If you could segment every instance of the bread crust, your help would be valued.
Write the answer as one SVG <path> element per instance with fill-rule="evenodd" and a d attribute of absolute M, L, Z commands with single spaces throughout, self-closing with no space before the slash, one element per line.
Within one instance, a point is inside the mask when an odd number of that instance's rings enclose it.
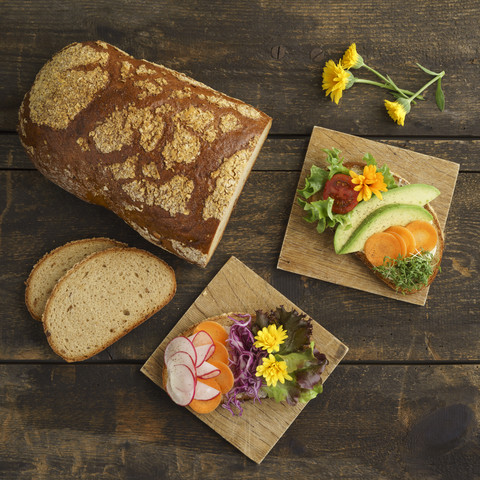
<path fill-rule="evenodd" d="M 84 42 L 69 45 L 56 54 L 39 72 L 31 89 L 25 96 L 19 112 L 19 134 L 22 143 L 37 169 L 56 184 L 85 201 L 103 206 L 111 210 L 150 242 L 198 265 L 205 266 L 213 253 L 271 124 L 271 118 L 253 107 L 214 90 L 201 83 L 161 65 L 134 58 L 106 42 Z"/>
<path fill-rule="evenodd" d="M 47 302 L 42 318 L 44 330 L 48 342 L 54 352 L 68 362 L 76 362 L 85 360 L 101 352 L 137 327 L 168 304 L 174 296 L 176 292 L 176 286 L 175 274 L 172 268 L 165 262 L 149 252 L 132 247 L 113 247 L 113 248 L 95 253 L 82 260 L 69 270 L 55 286 Z M 143 255 L 149 256 L 162 263 L 170 273 L 173 284 L 172 289 L 162 302 L 142 317 L 135 322 L 130 323 L 127 327 L 115 334 L 110 336 L 109 341 L 99 345 L 97 349 L 84 356 L 70 356 L 61 351 L 51 337 L 48 319 L 50 312 L 52 300 L 56 296 L 57 292 L 64 282 L 75 272 L 94 258 L 114 252 L 121 252 L 126 250 L 139 252 Z"/>
<path fill-rule="evenodd" d="M 374 266 L 370 263 L 362 251 L 355 253 L 355 256 L 360 259 L 373 274 L 391 288 L 401 294 L 413 294 L 418 292 L 429 286 L 435 278 L 439 270 L 444 248 L 444 235 L 439 223 L 438 218 L 433 208 L 428 203 L 424 207 L 432 216 L 432 224 L 437 232 L 438 238 L 437 246 L 433 260 L 435 267 L 426 285 L 414 290 L 410 290 L 398 288 L 394 283 L 384 277 L 379 273 L 374 270 Z M 364 165 L 360 162 L 347 162 L 343 165 L 350 169 L 359 170 L 363 169 Z M 409 182 L 404 178 L 392 172 L 395 180 L 401 186 L 409 184 Z"/>

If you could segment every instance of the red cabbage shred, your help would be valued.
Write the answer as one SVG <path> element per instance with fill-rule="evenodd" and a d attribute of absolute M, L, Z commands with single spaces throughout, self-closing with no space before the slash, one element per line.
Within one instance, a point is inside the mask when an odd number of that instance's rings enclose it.
<path fill-rule="evenodd" d="M 243 412 L 242 403 L 244 402 L 237 397 L 242 396 L 247 396 L 260 402 L 259 391 L 262 385 L 262 378 L 256 376 L 256 371 L 257 367 L 268 353 L 253 346 L 255 341 L 253 334 L 250 329 L 252 319 L 251 315 L 245 314 L 237 314 L 236 316 L 246 320 L 242 321 L 232 317 L 228 317 L 235 322 L 230 329 L 228 341 L 230 349 L 230 359 L 229 366 L 233 373 L 234 377 L 234 387 L 226 394 L 223 406 L 235 416 L 234 408 L 236 408 L 240 417 Z"/>

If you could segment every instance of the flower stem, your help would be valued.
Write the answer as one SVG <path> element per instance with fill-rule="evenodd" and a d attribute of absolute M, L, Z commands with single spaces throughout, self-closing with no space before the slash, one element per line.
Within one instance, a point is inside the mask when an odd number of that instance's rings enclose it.
<path fill-rule="evenodd" d="M 409 100 L 411 101 L 414 99 L 427 88 L 432 84 L 441 78 L 445 75 L 445 72 L 443 70 L 442 72 L 437 75 L 437 76 L 433 78 L 427 83 L 419 90 L 414 94 L 411 96 Z"/>
<path fill-rule="evenodd" d="M 370 68 L 367 64 L 363 63 L 363 65 L 366 69 L 370 71 L 376 75 L 385 82 L 385 85 L 381 88 L 386 88 L 393 91 L 397 91 L 398 92 L 404 96 L 404 98 L 408 98 L 408 96 L 413 94 L 413 92 L 396 87 L 396 86 L 391 79 L 385 77 L 377 71 L 371 67 Z M 418 99 L 420 100 L 424 100 L 423 96 L 419 96 Z M 374 84 L 380 86 L 382 85 L 376 84 Z"/>
<path fill-rule="evenodd" d="M 377 86 L 386 89 L 394 91 L 399 91 L 404 94 L 406 98 L 410 95 L 413 95 L 413 92 L 406 90 L 402 89 L 398 89 L 398 90 L 391 86 L 391 85 L 387 80 L 387 84 L 382 83 L 356 77 L 355 78 L 355 83 L 362 83 Z M 424 99 L 421 97 L 419 97 L 419 99 Z"/>
<path fill-rule="evenodd" d="M 381 74 L 372 68 L 368 66 L 368 65 L 364 63 L 363 66 L 370 71 L 376 75 L 380 78 L 387 84 L 390 82 Z"/>

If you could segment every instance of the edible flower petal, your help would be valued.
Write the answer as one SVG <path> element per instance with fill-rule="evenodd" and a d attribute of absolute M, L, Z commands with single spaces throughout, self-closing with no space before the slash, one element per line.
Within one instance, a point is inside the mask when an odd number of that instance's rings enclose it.
<path fill-rule="evenodd" d="M 267 357 L 263 358 L 263 363 L 257 367 L 256 376 L 262 376 L 266 379 L 267 386 L 271 386 L 275 387 L 278 381 L 283 384 L 287 380 L 292 380 L 292 377 L 288 374 L 287 369 L 287 365 L 285 361 L 278 361 L 272 353 Z"/>
<path fill-rule="evenodd" d="M 255 337 L 254 347 L 265 350 L 270 354 L 273 352 L 278 352 L 281 344 L 283 344 L 288 335 L 281 325 L 278 328 L 275 324 L 271 324 L 259 331 Z"/>
<path fill-rule="evenodd" d="M 351 170 L 348 172 L 352 178 L 352 183 L 355 184 L 354 190 L 359 192 L 357 197 L 357 201 L 365 200 L 366 201 L 370 200 L 372 193 L 378 198 L 382 200 L 381 192 L 387 192 L 387 187 L 384 181 L 383 174 L 378 172 L 375 165 L 366 165 L 363 170 L 363 174 L 358 174 Z"/>
<path fill-rule="evenodd" d="M 408 112 L 407 109 L 403 103 L 398 101 L 393 102 L 385 100 L 384 104 L 390 117 L 399 125 L 404 126 L 405 117 Z"/>
<path fill-rule="evenodd" d="M 323 71 L 323 78 L 322 89 L 326 91 L 326 96 L 330 95 L 332 100 L 338 105 L 339 100 L 342 97 L 343 91 L 351 86 L 355 80 L 352 74 L 343 68 L 340 61 L 337 66 L 333 60 L 329 60 L 326 64 Z"/>
<path fill-rule="evenodd" d="M 352 43 L 348 48 L 342 58 L 341 63 L 344 69 L 348 69 L 352 68 L 356 69 L 361 68 L 364 64 L 363 58 L 358 54 L 355 43 Z"/>

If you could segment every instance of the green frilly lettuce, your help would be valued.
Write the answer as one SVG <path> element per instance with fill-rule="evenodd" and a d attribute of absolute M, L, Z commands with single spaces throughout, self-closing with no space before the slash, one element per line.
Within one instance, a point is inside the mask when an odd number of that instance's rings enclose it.
<path fill-rule="evenodd" d="M 305 180 L 305 184 L 304 188 L 298 191 L 299 196 L 298 201 L 306 213 L 305 220 L 310 223 L 318 222 L 316 228 L 319 233 L 323 233 L 327 227 L 333 228 L 339 224 L 348 227 L 351 223 L 351 216 L 350 212 L 343 214 L 336 214 L 331 211 L 335 200 L 330 197 L 325 200 L 307 201 L 314 195 L 323 190 L 327 181 L 331 179 L 334 175 L 339 173 L 349 175 L 349 169 L 343 166 L 344 158 L 339 156 L 340 152 L 337 148 L 323 150 L 327 155 L 327 165 L 326 169 L 312 165 L 310 174 Z M 382 173 L 388 189 L 397 187 L 394 178 L 387 165 L 384 165 L 377 170 Z M 376 161 L 372 155 L 368 153 L 361 159 L 368 165 L 377 165 Z"/>

